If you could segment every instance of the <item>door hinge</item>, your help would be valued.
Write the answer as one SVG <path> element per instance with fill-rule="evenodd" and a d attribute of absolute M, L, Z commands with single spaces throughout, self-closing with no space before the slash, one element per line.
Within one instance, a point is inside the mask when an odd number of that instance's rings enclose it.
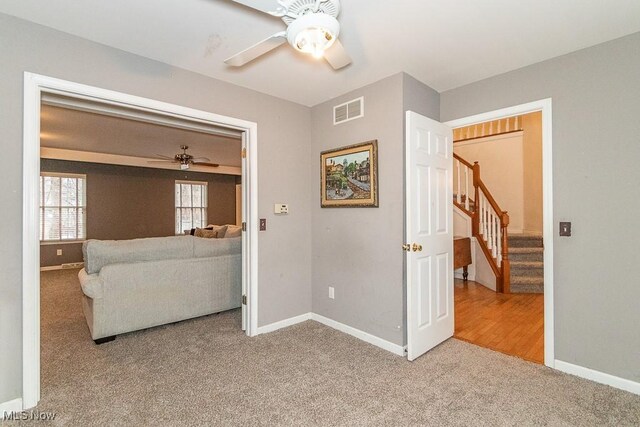
<path fill-rule="evenodd" d="M 245 232 L 246 232 L 246 222 L 242 222 L 242 231 Z"/>
<path fill-rule="evenodd" d="M 242 295 L 242 304 L 245 305 L 247 304 L 247 299 L 246 295 Z"/>
<path fill-rule="evenodd" d="M 246 158 L 247 156 L 247 152 L 246 148 L 243 148 L 242 151 L 242 158 Z"/>

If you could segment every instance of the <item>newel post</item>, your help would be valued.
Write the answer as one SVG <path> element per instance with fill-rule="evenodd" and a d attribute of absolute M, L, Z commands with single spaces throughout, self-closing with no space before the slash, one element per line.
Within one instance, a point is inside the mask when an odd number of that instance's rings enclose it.
<path fill-rule="evenodd" d="M 502 241 L 502 262 L 501 266 L 502 270 L 502 291 L 506 294 L 510 293 L 510 263 L 508 253 L 508 233 L 507 229 L 509 224 L 509 216 L 507 212 L 503 210 L 501 218 L 501 227 L 502 231 L 501 235 Z"/>

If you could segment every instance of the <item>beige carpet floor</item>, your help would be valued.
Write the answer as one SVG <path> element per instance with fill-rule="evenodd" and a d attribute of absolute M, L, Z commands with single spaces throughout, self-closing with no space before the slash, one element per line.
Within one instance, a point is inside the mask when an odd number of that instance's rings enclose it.
<path fill-rule="evenodd" d="M 92 426 L 96 425 L 125 426 L 221 425 L 375 426 L 452 425 L 521 426 L 525 425 L 560 426 L 640 425 L 640 396 L 560 373 L 535 364 L 451 339 L 413 363 L 312 321 L 255 338 L 247 338 L 240 330 L 240 314 L 237 310 L 120 336 L 114 341 L 97 347 L 91 340 L 81 310 L 77 270 L 42 273 L 42 399 L 36 410 L 57 412 L 56 420 L 48 425 Z"/>

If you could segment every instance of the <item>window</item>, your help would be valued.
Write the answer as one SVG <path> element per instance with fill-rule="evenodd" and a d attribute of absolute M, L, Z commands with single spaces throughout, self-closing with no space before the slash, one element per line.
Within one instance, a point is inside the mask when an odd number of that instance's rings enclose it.
<path fill-rule="evenodd" d="M 40 177 L 40 241 L 67 241 L 82 240 L 86 238 L 86 177 L 82 175 L 42 173 Z"/>
<path fill-rule="evenodd" d="M 176 230 L 176 234 L 182 234 L 185 230 L 189 230 L 196 227 L 201 228 L 206 225 L 207 217 L 207 201 L 208 197 L 207 186 L 207 182 L 181 181 L 176 181 L 175 184 Z"/>

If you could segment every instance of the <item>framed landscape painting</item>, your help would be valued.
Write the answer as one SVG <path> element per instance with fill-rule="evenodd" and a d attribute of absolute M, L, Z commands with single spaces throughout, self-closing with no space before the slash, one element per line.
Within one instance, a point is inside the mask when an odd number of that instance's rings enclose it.
<path fill-rule="evenodd" d="M 321 152 L 321 207 L 378 207 L 377 158 L 377 139 L 363 143 L 328 151 Z"/>

